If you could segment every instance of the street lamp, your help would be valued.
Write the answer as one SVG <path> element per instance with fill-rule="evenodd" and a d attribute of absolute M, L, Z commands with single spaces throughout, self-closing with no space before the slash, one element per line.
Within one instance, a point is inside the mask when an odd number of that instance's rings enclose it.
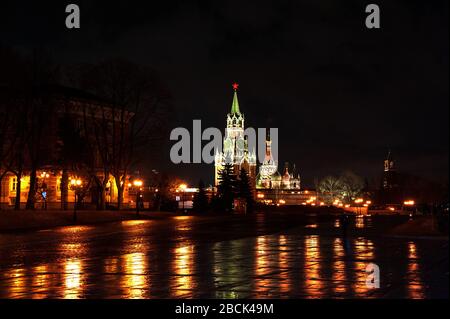
<path fill-rule="evenodd" d="M 73 178 L 72 178 L 70 182 L 70 189 L 74 191 L 74 206 L 73 217 L 73 221 L 76 222 L 77 218 L 77 209 L 79 198 L 79 194 L 81 191 L 83 187 L 82 183 L 83 184 L 81 179 Z"/>
<path fill-rule="evenodd" d="M 413 208 L 415 205 L 415 201 L 413 200 L 405 200 L 403 204 L 404 204 L 404 208 L 405 206 Z M 410 210 L 410 217 L 412 217 L 412 216 L 415 211 L 415 209 L 412 209 L 412 213 Z M 434 220 L 433 218 L 432 220 L 432 225 L 434 225 Z M 432 214 L 432 219 L 433 217 L 433 216 Z"/>
<path fill-rule="evenodd" d="M 136 216 L 140 215 L 139 214 L 139 208 L 141 197 L 141 188 L 143 185 L 143 181 L 139 179 L 137 179 L 133 181 L 133 184 L 136 188 Z"/>
<path fill-rule="evenodd" d="M 44 172 L 41 173 L 40 176 L 43 182 L 41 183 L 40 188 L 40 193 L 42 198 L 44 202 L 44 208 L 46 211 L 47 207 L 47 180 L 50 176 L 49 173 L 48 173 L 44 171 Z"/>

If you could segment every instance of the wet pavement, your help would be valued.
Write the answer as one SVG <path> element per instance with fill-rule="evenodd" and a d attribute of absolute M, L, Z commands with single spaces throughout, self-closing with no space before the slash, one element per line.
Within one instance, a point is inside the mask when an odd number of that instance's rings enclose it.
<path fill-rule="evenodd" d="M 381 230 L 386 226 L 386 219 L 374 217 L 355 218 L 351 220 L 351 230 L 346 240 L 340 237 L 338 217 L 306 217 L 259 214 L 251 217 L 233 216 L 202 217 L 184 216 L 150 220 L 136 220 L 91 226 L 73 226 L 15 234 L 0 234 L 0 298 L 383 298 L 448 298 L 448 240 L 386 237 Z M 380 269 L 380 289 L 374 289 L 366 286 L 366 265 L 376 263 Z"/>

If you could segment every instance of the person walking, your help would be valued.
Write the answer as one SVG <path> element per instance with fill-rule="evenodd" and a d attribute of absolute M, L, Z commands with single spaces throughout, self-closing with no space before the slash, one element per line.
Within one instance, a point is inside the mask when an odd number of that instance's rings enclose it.
<path fill-rule="evenodd" d="M 345 251 L 349 250 L 348 249 L 348 242 L 347 238 L 348 234 L 349 218 L 349 217 L 345 212 L 341 214 L 340 219 L 340 224 L 342 240 Z"/>

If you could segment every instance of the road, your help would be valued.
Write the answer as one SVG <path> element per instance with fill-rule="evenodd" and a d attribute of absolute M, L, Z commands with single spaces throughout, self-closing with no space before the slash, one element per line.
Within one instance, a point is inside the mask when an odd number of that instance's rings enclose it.
<path fill-rule="evenodd" d="M 382 230 L 386 227 L 386 220 L 375 217 L 355 218 L 351 220 L 351 230 L 347 238 L 341 238 L 337 217 L 305 216 L 261 213 L 254 216 L 218 216 L 212 217 L 182 216 L 145 220 L 135 220 L 88 226 L 73 226 L 14 234 L 0 234 L 0 298 L 448 298 L 448 240 L 386 237 Z M 366 265 L 376 263 L 380 269 L 380 289 L 366 287 Z"/>

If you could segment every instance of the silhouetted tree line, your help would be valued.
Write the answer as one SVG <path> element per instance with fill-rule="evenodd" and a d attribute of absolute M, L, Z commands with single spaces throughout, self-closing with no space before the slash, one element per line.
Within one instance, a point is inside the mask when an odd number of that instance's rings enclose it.
<path fill-rule="evenodd" d="M 351 203 L 358 197 L 367 189 L 368 185 L 362 178 L 351 171 L 346 171 L 337 177 L 330 175 L 326 177 L 319 181 L 316 180 L 316 188 L 322 199 L 329 205 L 333 203 L 337 199 L 345 203 Z"/>
<path fill-rule="evenodd" d="M 344 203 L 351 203 L 357 198 L 362 196 L 373 200 L 372 203 L 376 205 L 395 204 L 402 204 L 404 200 L 410 199 L 414 199 L 416 203 L 428 204 L 448 202 L 448 185 L 438 183 L 419 177 L 403 173 L 394 172 L 396 183 L 391 187 L 383 187 L 382 182 L 369 185 L 368 181 L 350 171 L 346 171 L 339 176 L 329 175 L 320 180 L 315 179 L 315 185 L 319 195 L 328 205 L 333 203 L 336 198 Z"/>

